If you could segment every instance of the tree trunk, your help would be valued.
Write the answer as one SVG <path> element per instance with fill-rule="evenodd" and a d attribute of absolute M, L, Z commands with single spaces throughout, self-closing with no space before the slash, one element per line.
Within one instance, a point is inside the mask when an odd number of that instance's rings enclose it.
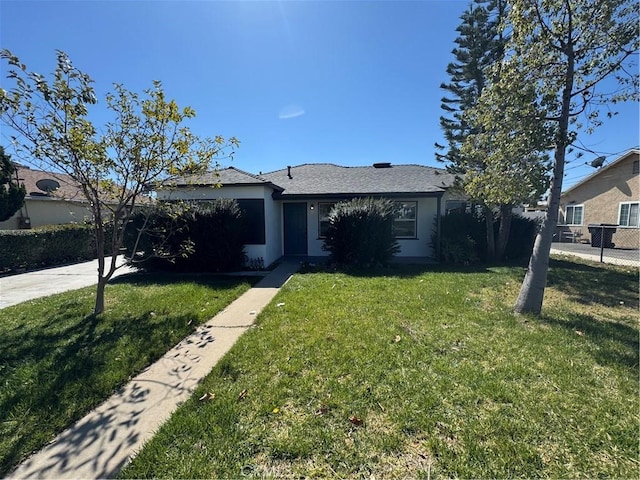
<path fill-rule="evenodd" d="M 512 218 L 512 205 L 500 205 L 500 224 L 499 228 L 496 252 L 496 258 L 500 261 L 504 259 L 505 253 L 508 243 L 511 228 Z"/>
<path fill-rule="evenodd" d="M 571 39 L 566 46 L 567 63 L 562 96 L 562 103 L 555 145 L 553 174 L 548 202 L 548 211 L 542 226 L 536 237 L 532 254 L 526 274 L 514 309 L 516 313 L 528 313 L 537 315 L 541 313 L 549 262 L 550 250 L 554 231 L 557 224 L 564 172 L 572 92 L 573 88 L 575 59 Z M 569 30 L 569 39 L 573 33 L 570 22 Z"/>
<path fill-rule="evenodd" d="M 495 259 L 495 253 L 496 255 L 495 246 L 494 221 L 493 212 L 491 208 L 485 205 L 483 207 L 483 211 L 485 219 L 486 229 L 487 251 L 487 261 L 491 261 Z"/>
<path fill-rule="evenodd" d="M 99 276 L 96 292 L 96 297 L 94 309 L 94 315 L 98 315 L 104 311 L 105 288 L 108 281 L 109 280 L 101 276 Z"/>

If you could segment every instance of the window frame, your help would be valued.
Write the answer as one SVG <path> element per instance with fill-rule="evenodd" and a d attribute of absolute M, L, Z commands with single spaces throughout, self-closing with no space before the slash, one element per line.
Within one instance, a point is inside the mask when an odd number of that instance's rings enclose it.
<path fill-rule="evenodd" d="M 584 216 L 584 204 L 573 204 L 565 206 L 565 225 L 579 226 L 583 226 Z M 580 223 L 574 223 L 575 217 L 575 208 L 581 208 Z M 571 222 L 568 221 L 569 215 L 569 209 L 572 209 Z"/>
<path fill-rule="evenodd" d="M 322 230 L 322 226 L 325 221 L 328 227 L 329 222 L 328 215 L 333 207 L 338 202 L 335 201 L 331 202 L 317 202 L 318 210 L 318 239 L 325 239 L 327 234 L 323 234 Z M 326 217 L 322 217 L 323 208 L 328 205 L 329 206 L 326 212 Z"/>
<path fill-rule="evenodd" d="M 417 235 L 418 231 L 417 227 L 418 213 L 418 201 L 414 200 L 394 200 L 394 210 L 395 210 L 392 229 L 394 238 L 402 240 L 407 239 L 418 239 Z M 413 235 L 395 235 L 395 225 L 399 222 L 406 224 L 413 223 Z M 397 215 L 402 204 L 412 204 L 413 208 L 412 209 L 414 213 L 413 218 L 398 218 Z"/>
<path fill-rule="evenodd" d="M 620 202 L 618 212 L 618 226 L 626 228 L 640 228 L 640 202 Z M 622 214 L 623 206 L 630 206 L 627 215 L 627 219 L 626 224 L 622 222 Z M 632 208 L 634 205 L 636 206 L 635 225 L 630 225 L 631 216 L 632 212 Z"/>

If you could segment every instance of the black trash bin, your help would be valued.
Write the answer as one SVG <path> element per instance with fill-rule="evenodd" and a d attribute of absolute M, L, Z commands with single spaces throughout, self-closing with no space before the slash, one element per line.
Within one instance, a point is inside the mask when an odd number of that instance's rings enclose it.
<path fill-rule="evenodd" d="M 589 224 L 588 229 L 591 236 L 591 246 L 594 247 L 614 248 L 616 246 L 612 241 L 612 236 L 616 231 L 618 225 L 614 224 L 606 224 Z"/>

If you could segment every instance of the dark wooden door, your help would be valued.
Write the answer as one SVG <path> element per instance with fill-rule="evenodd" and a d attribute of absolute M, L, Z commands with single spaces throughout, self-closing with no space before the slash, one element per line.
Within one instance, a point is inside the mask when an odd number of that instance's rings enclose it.
<path fill-rule="evenodd" d="M 284 227 L 284 255 L 307 255 L 307 203 L 283 203 Z"/>

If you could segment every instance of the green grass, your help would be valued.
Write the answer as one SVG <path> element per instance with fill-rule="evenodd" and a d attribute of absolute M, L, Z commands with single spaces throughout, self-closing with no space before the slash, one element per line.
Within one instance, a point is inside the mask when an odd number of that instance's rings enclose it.
<path fill-rule="evenodd" d="M 639 395 L 638 388 L 638 271 L 554 260 L 551 267 L 543 318 L 517 317 L 510 312 L 525 270 L 519 267 L 504 267 L 465 272 L 404 269 L 383 271 L 375 275 L 319 272 L 295 275 L 259 317 L 257 326 L 245 334 L 209 375 L 191 400 L 185 403 L 122 473 L 122 478 L 227 478 L 248 477 L 416 478 L 598 477 L 637 478 L 640 474 L 638 458 Z"/>
<path fill-rule="evenodd" d="M 98 316 L 90 315 L 95 297 L 95 286 L 35 300 L 0 310 L 0 475 L 6 474 L 30 453 L 40 448 L 60 432 L 107 398 L 130 378 L 158 358 L 202 323 L 214 315 L 251 286 L 246 279 L 138 275 L 120 278 L 106 287 L 106 312 Z"/>

